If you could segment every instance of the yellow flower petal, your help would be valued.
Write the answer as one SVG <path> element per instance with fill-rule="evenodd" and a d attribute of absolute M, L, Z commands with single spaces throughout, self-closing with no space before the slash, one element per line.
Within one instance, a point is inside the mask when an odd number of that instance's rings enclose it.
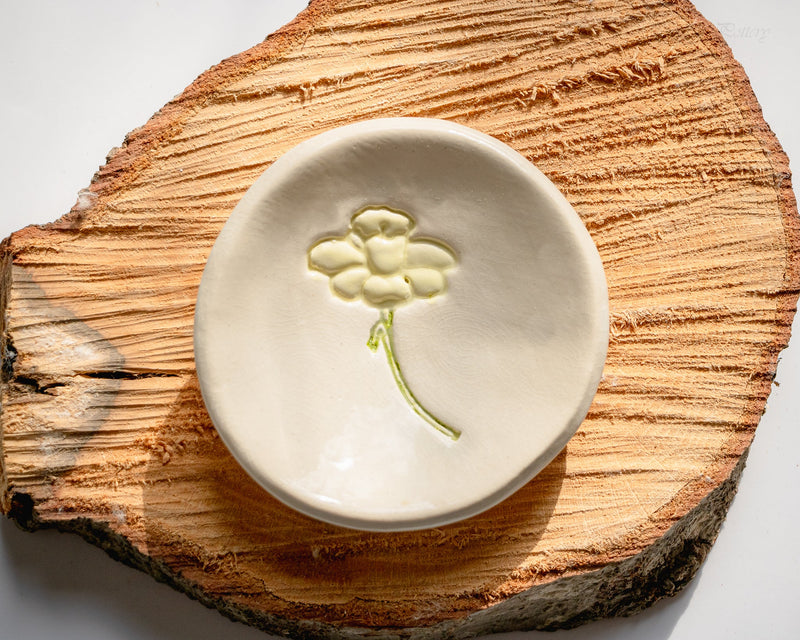
<path fill-rule="evenodd" d="M 365 247 L 368 264 L 371 271 L 375 274 L 388 275 L 398 273 L 402 267 L 405 258 L 406 248 L 408 241 L 404 235 L 389 238 L 379 235 L 372 237 L 366 241 Z"/>
<path fill-rule="evenodd" d="M 367 208 L 356 214 L 351 221 L 351 228 L 365 239 L 380 234 L 389 237 L 408 234 L 414 226 L 414 222 L 408 215 L 385 208 Z"/>
<path fill-rule="evenodd" d="M 406 265 L 410 268 L 425 268 L 446 269 L 455 266 L 456 260 L 453 251 L 446 246 L 440 243 L 430 240 L 414 240 L 409 242 L 407 249 L 407 254 Z"/>
<path fill-rule="evenodd" d="M 414 295 L 418 297 L 425 297 L 429 298 L 439 294 L 445 289 L 446 283 L 444 275 L 439 271 L 435 269 L 423 268 L 407 269 L 406 275 L 411 285 Z"/>
<path fill-rule="evenodd" d="M 401 276 L 396 276 L 386 277 L 373 275 L 365 281 L 363 288 L 363 293 L 364 301 L 375 307 L 382 308 L 391 308 L 409 299 L 412 295 L 411 288 L 408 282 Z"/>
<path fill-rule="evenodd" d="M 330 281 L 331 287 L 335 294 L 346 300 L 356 300 L 360 295 L 364 283 L 371 274 L 368 268 L 362 267 L 356 267 L 347 269 L 332 277 Z"/>
<path fill-rule="evenodd" d="M 310 249 L 308 255 L 309 268 L 319 271 L 329 276 L 334 275 L 348 268 L 356 266 L 362 266 L 366 264 L 366 258 L 364 253 L 345 240 L 339 239 L 331 239 L 319 242 Z"/>
<path fill-rule="evenodd" d="M 345 237 L 346 241 L 353 245 L 353 246 L 359 250 L 363 250 L 365 245 L 364 240 L 356 233 L 351 230 Z"/>

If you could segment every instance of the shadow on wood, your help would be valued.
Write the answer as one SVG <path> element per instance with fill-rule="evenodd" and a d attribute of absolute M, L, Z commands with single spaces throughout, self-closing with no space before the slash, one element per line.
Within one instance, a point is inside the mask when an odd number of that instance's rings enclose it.
<path fill-rule="evenodd" d="M 220 591 L 206 590 L 211 598 L 235 592 L 235 601 L 254 612 L 279 610 L 288 616 L 330 618 L 330 608 L 339 609 L 341 622 L 352 625 L 375 623 L 379 614 L 372 610 L 374 580 L 380 579 L 384 593 L 409 602 L 405 615 L 423 625 L 432 621 L 428 603 L 440 595 L 442 585 L 449 585 L 466 611 L 485 605 L 479 594 L 488 589 L 495 591 L 502 586 L 497 577 L 511 575 L 527 560 L 556 505 L 566 465 L 565 450 L 537 477 L 495 508 L 465 521 L 432 530 L 397 533 L 360 532 L 322 523 L 298 513 L 271 497 L 244 472 L 217 436 L 202 403 L 196 378 L 192 375 L 183 386 L 166 421 L 152 434 L 155 450 L 143 472 L 142 510 L 146 529 L 145 543 L 148 553 L 164 558 L 180 582 L 211 578 Z M 392 626 L 395 620 L 387 618 L 381 624 Z M 421 597 L 422 605 L 410 604 Z"/>

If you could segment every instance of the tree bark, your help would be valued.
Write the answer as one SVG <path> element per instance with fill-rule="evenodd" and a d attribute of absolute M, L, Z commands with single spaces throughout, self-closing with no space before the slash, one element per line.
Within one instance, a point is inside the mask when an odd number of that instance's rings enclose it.
<path fill-rule="evenodd" d="M 786 346 L 798 294 L 798 222 L 786 158 L 765 122 L 745 76 L 718 33 L 685 0 L 608 2 L 316 0 L 292 23 L 260 44 L 206 72 L 114 151 L 69 214 L 51 225 L 22 229 L 2 244 L 2 412 L 0 422 L 2 510 L 27 529 L 51 527 L 78 532 L 116 557 L 251 625 L 300 637 L 356 637 L 375 632 L 421 638 L 454 637 L 515 629 L 568 627 L 603 616 L 629 614 L 684 586 L 704 558 L 727 510 L 774 376 L 778 353 Z M 586 421 L 562 453 L 530 484 L 487 513 L 440 529 L 395 534 L 355 532 L 313 521 L 274 501 L 239 468 L 217 437 L 199 395 L 192 354 L 193 307 L 200 275 L 217 234 L 243 192 L 280 154 L 316 133 L 364 118 L 423 115 L 454 120 L 498 137 L 528 157 L 565 193 L 599 246 L 609 285 L 612 336 L 603 380 Z"/>

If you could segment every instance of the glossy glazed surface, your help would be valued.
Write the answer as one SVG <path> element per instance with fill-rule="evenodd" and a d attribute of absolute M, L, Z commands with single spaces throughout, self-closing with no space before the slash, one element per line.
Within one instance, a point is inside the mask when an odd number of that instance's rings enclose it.
<path fill-rule="evenodd" d="M 602 372 L 608 337 L 607 291 L 600 257 L 578 216 L 554 186 L 524 158 L 500 142 L 471 129 L 440 120 L 408 118 L 367 121 L 330 131 L 303 143 L 275 162 L 243 197 L 216 242 L 202 280 L 195 319 L 196 360 L 205 402 L 221 436 L 238 460 L 262 486 L 294 508 L 336 524 L 364 529 L 391 530 L 431 527 L 472 515 L 500 501 L 540 471 L 561 449 L 585 416 Z M 431 272 L 413 276 L 415 245 L 431 271 L 440 263 L 441 282 Z M 410 400 L 403 386 L 423 409 L 453 433 L 437 428 Z"/>

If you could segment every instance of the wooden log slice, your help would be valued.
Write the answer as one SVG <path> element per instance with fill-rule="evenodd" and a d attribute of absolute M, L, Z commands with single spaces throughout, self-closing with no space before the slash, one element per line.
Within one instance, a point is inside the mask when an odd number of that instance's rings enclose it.
<path fill-rule="evenodd" d="M 255 47 L 209 70 L 116 149 L 69 214 L 51 225 L 25 228 L 2 246 L 2 510 L 25 528 L 53 527 L 79 533 L 120 559 L 251 625 L 300 637 L 357 637 L 377 631 L 422 639 L 515 629 L 568 627 L 603 616 L 629 614 L 681 588 L 695 571 L 717 535 L 774 377 L 778 353 L 786 346 L 798 293 L 798 222 L 786 158 L 765 123 L 745 76 L 719 35 L 685 0 L 567 1 L 483 0 L 315 0 L 295 21 Z M 589 415 L 566 449 L 536 479 L 503 503 L 481 515 L 440 529 L 395 534 L 348 531 L 301 516 L 271 498 L 240 469 L 217 437 L 199 395 L 192 354 L 193 309 L 199 278 L 215 237 L 243 192 L 280 154 L 316 133 L 358 120 L 385 116 L 421 116 L 451 119 L 497 137 L 528 157 L 565 193 L 594 237 L 609 283 L 612 337 L 603 380 Z"/>

